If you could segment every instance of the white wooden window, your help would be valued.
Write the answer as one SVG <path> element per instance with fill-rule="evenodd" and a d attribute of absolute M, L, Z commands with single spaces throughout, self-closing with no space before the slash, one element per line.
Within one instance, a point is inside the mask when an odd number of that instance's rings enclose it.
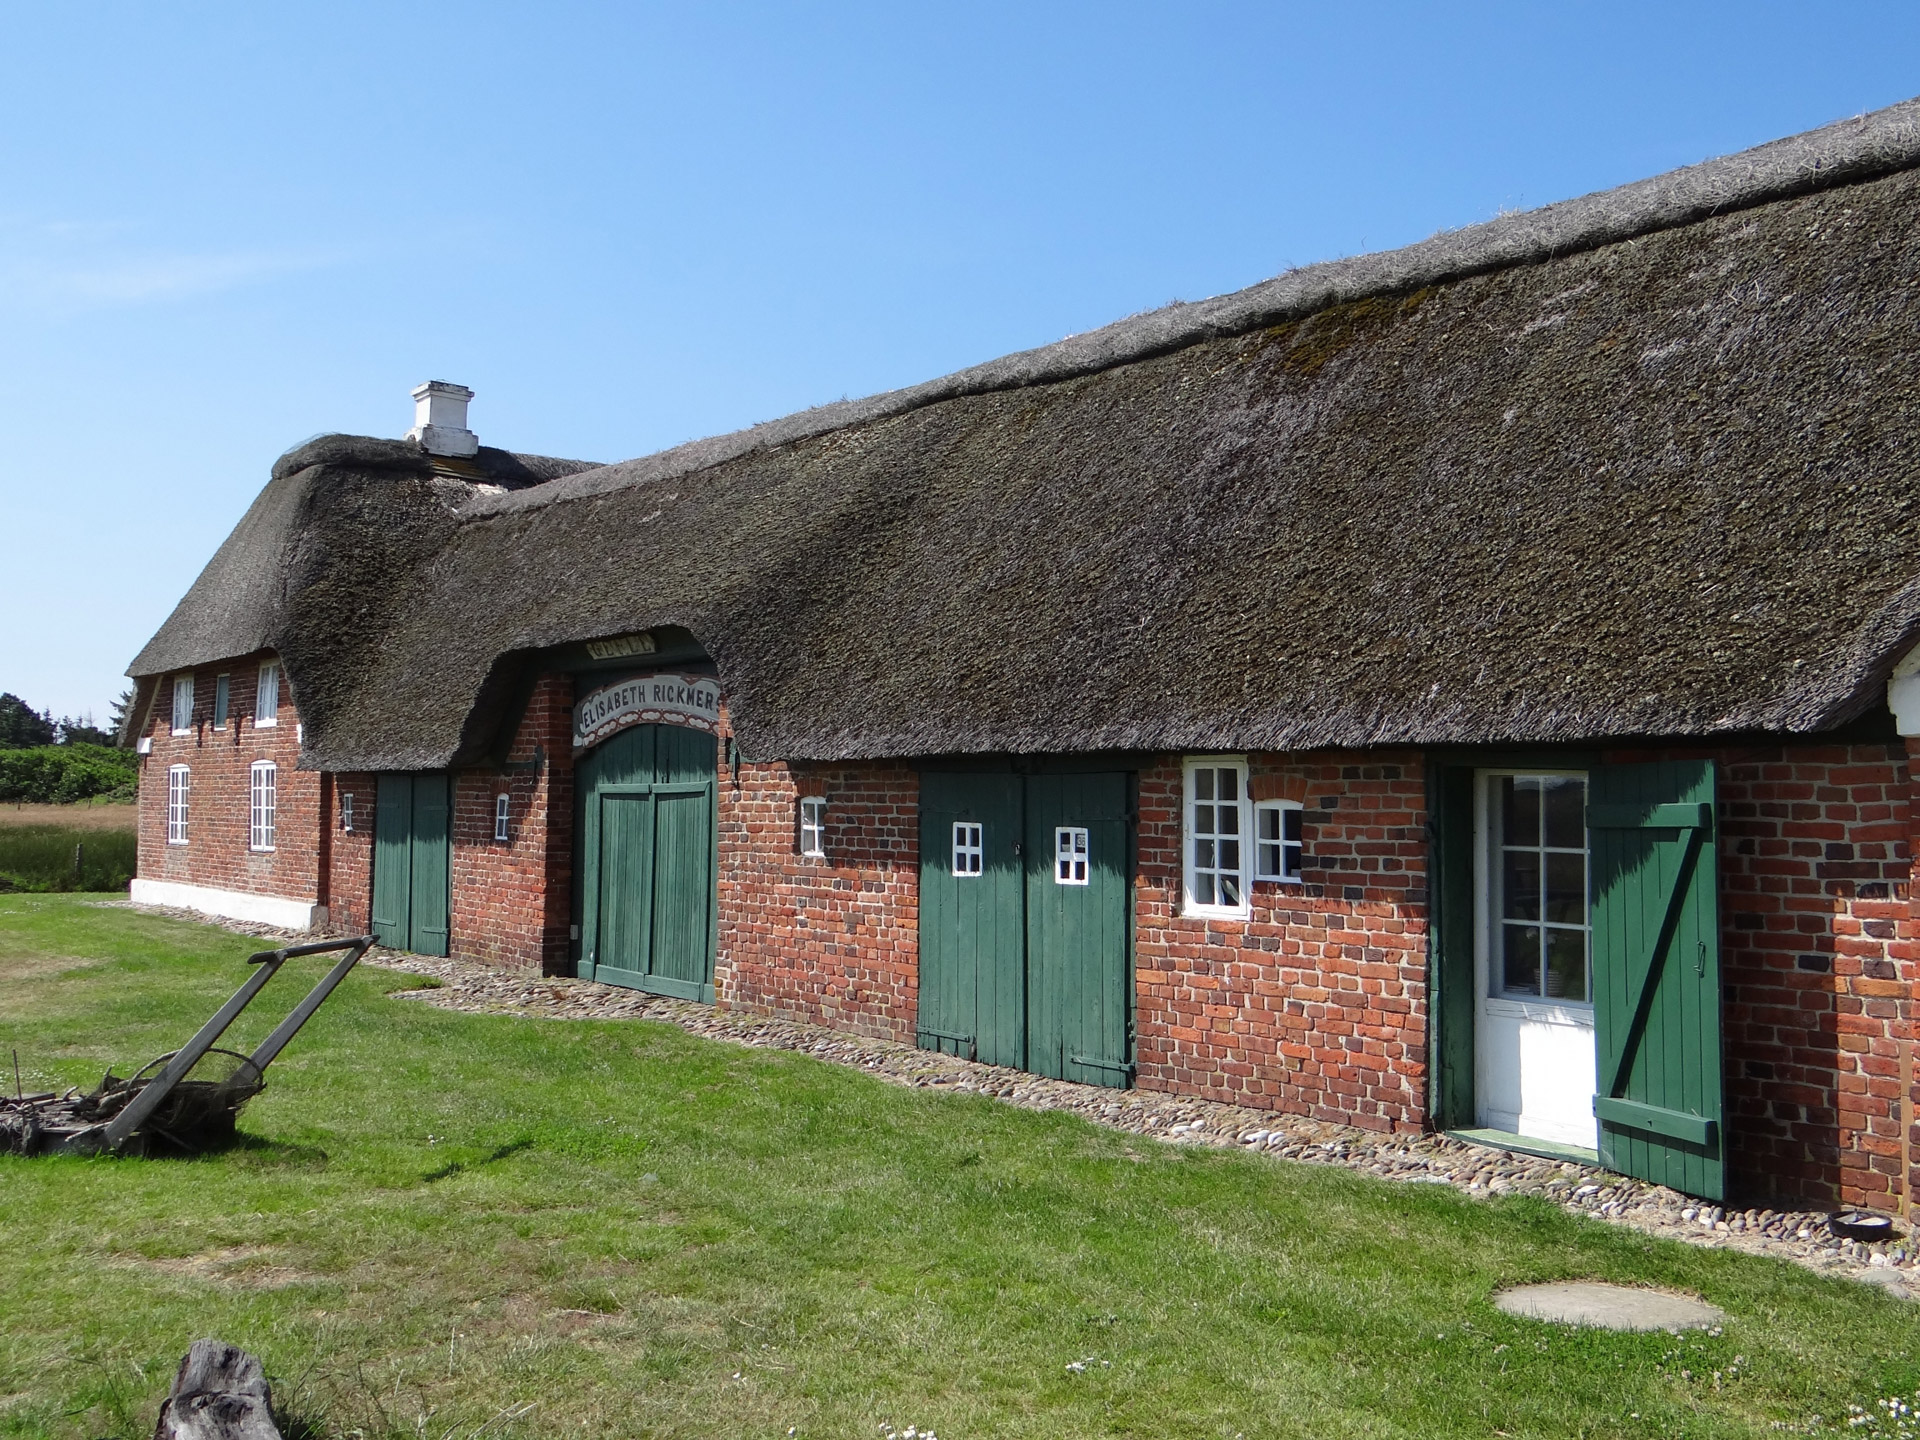
<path fill-rule="evenodd" d="M 983 840 L 984 828 L 982 824 L 970 822 L 955 822 L 952 833 L 952 874 L 959 877 L 977 877 L 982 873 L 984 848 Z"/>
<path fill-rule="evenodd" d="M 505 842 L 510 840 L 510 796 L 506 793 L 501 793 L 495 796 L 494 817 L 494 830 L 493 837 L 496 842 Z"/>
<path fill-rule="evenodd" d="M 1489 974 L 1491 995 L 1512 999 L 1542 998 L 1553 1002 L 1589 1003 L 1590 885 L 1586 815 L 1587 779 L 1580 774 L 1495 774 L 1487 777 L 1486 813 L 1489 824 L 1488 905 L 1491 948 Z"/>
<path fill-rule="evenodd" d="M 272 761 L 255 761 L 250 768 L 250 849 L 258 853 L 275 850 L 275 837 L 277 802 L 277 767 Z"/>
<path fill-rule="evenodd" d="M 799 800 L 798 842 L 800 855 L 812 857 L 822 857 L 826 856 L 825 835 L 826 800 L 822 797 L 806 797 Z"/>
<path fill-rule="evenodd" d="M 340 807 L 341 829 L 345 832 L 354 832 L 354 798 L 352 792 L 343 792 L 340 799 Z"/>
<path fill-rule="evenodd" d="M 190 673 L 176 676 L 173 681 L 171 729 L 174 735 L 190 733 L 192 727 L 194 694 L 194 676 Z"/>
<path fill-rule="evenodd" d="M 1255 805 L 1256 880 L 1286 883 L 1300 883 L 1303 852 L 1303 807 L 1298 801 L 1260 801 Z"/>
<path fill-rule="evenodd" d="M 230 707 L 230 676 L 226 674 L 216 675 L 212 719 L 214 727 L 222 727 L 227 723 Z"/>
<path fill-rule="evenodd" d="M 1187 914 L 1244 917 L 1248 912 L 1246 873 L 1248 858 L 1249 805 L 1246 796 L 1246 765 L 1241 759 L 1209 758 L 1187 762 L 1186 771 L 1185 842 L 1185 884 Z"/>
<path fill-rule="evenodd" d="M 256 728 L 276 727 L 280 687 L 280 668 L 277 662 L 269 661 L 261 665 L 259 671 L 254 714 Z"/>
<path fill-rule="evenodd" d="M 1055 878 L 1058 885 L 1088 885 L 1089 831 L 1083 827 L 1057 827 L 1055 833 Z"/>
<path fill-rule="evenodd" d="M 190 774 L 188 766 L 178 765 L 168 768 L 167 828 L 167 843 L 171 845 L 184 845 L 188 843 L 188 827 Z"/>

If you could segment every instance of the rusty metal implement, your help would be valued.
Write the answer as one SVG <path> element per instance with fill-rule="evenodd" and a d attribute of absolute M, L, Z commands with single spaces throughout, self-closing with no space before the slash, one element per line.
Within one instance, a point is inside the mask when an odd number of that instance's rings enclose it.
<path fill-rule="evenodd" d="M 192 1153 L 231 1139 L 240 1108 L 264 1087 L 264 1071 L 375 942 L 371 935 L 260 951 L 248 958 L 256 971 L 182 1049 L 156 1058 L 127 1080 L 108 1073 L 94 1091 L 0 1096 L 0 1153 L 143 1154 L 163 1150 Z M 215 1043 L 289 959 L 334 951 L 347 952 L 249 1056 L 218 1048 Z"/>

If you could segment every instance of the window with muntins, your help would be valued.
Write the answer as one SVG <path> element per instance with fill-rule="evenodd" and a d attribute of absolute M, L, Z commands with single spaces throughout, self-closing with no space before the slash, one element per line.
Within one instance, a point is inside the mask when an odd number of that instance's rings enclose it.
<path fill-rule="evenodd" d="M 250 849 L 257 852 L 274 851 L 277 803 L 277 766 L 271 761 L 256 761 L 250 768 Z"/>
<path fill-rule="evenodd" d="M 1055 878 L 1058 885 L 1088 885 L 1089 831 L 1082 827 L 1057 827 L 1055 833 Z"/>
<path fill-rule="evenodd" d="M 340 810 L 341 828 L 343 832 L 354 832 L 354 798 L 352 792 L 346 792 L 341 795 L 340 804 Z"/>
<path fill-rule="evenodd" d="M 276 662 L 269 661 L 262 664 L 259 670 L 255 706 L 255 724 L 257 728 L 276 726 L 280 685 L 280 668 Z"/>
<path fill-rule="evenodd" d="M 825 820 L 826 802 L 823 797 L 806 797 L 799 800 L 798 835 L 799 853 L 804 856 L 825 857 Z"/>
<path fill-rule="evenodd" d="M 1255 805 L 1255 880 L 1283 883 L 1300 883 L 1303 854 L 1303 808 L 1298 801 L 1261 801 Z"/>
<path fill-rule="evenodd" d="M 504 792 L 495 797 L 494 826 L 494 841 L 505 842 L 510 839 L 510 796 Z"/>
<path fill-rule="evenodd" d="M 185 734 L 191 731 L 193 715 L 194 689 L 194 678 L 192 674 L 175 676 L 173 682 L 171 728 L 173 734 Z"/>
<path fill-rule="evenodd" d="M 1489 982 L 1496 997 L 1588 1003 L 1590 926 L 1585 776 L 1574 775 L 1497 775 L 1488 777 L 1493 931 Z"/>
<path fill-rule="evenodd" d="M 179 765 L 168 768 L 167 843 L 171 845 L 184 845 L 188 843 L 188 822 L 190 774 L 188 766 Z"/>
<path fill-rule="evenodd" d="M 1186 906 L 1188 913 L 1244 916 L 1247 912 L 1246 879 L 1248 812 L 1245 762 L 1209 760 L 1189 763 L 1186 776 Z"/>
<path fill-rule="evenodd" d="M 230 676 L 226 674 L 216 675 L 212 717 L 213 726 L 222 727 L 227 723 L 230 707 Z"/>
<path fill-rule="evenodd" d="M 970 822 L 957 822 L 953 824 L 952 861 L 952 874 L 959 877 L 977 877 L 982 873 L 984 847 L 983 843 L 984 829 L 982 824 Z"/>

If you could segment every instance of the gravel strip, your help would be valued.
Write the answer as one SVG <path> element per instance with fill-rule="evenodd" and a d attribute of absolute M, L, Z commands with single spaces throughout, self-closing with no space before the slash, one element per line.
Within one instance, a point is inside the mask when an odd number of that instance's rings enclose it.
<path fill-rule="evenodd" d="M 903 1086 L 985 1095 L 1028 1109 L 1070 1111 L 1096 1123 L 1168 1143 L 1241 1149 L 1305 1163 L 1332 1164 L 1402 1183 L 1447 1184 L 1476 1197 L 1518 1194 L 1547 1197 L 1575 1213 L 1703 1247 L 1728 1248 L 1786 1259 L 1824 1273 L 1847 1275 L 1906 1299 L 1920 1298 L 1920 1249 L 1906 1241 L 1858 1242 L 1833 1235 L 1827 1211 L 1732 1210 L 1585 1165 L 1506 1152 L 1433 1134 L 1385 1134 L 1268 1111 L 1145 1090 L 1120 1091 L 1047 1078 L 809 1024 L 732 1011 L 566 977 L 545 977 L 463 961 L 405 954 L 375 947 L 363 962 L 432 979 L 438 986 L 398 993 L 395 998 L 466 1013 L 527 1016 L 564 1020 L 645 1019 L 670 1023 L 699 1036 L 751 1046 L 789 1050 L 858 1069 Z M 228 930 L 269 939 L 311 939 L 241 922 L 221 922 Z M 205 915 L 143 906 L 137 908 L 207 924 Z"/>

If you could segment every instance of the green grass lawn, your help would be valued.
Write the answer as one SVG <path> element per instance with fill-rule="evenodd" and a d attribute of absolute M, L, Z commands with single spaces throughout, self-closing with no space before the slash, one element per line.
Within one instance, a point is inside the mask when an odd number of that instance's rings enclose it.
<path fill-rule="evenodd" d="M 0 1435 L 144 1436 L 179 1357 L 196 1336 L 220 1336 L 261 1354 L 299 1433 L 465 1437 L 511 1406 L 538 1405 L 489 1436 L 867 1436 L 913 1425 L 950 1440 L 987 1436 L 1707 1436 L 1847 1431 L 1847 1405 L 1916 1388 L 1920 1307 L 1779 1263 L 1654 1241 L 1525 1199 L 1489 1201 L 1226 1151 L 1178 1148 L 972 1097 L 907 1090 L 793 1054 L 706 1042 L 660 1024 L 554 1022 L 460 1015 L 383 998 L 409 978 L 361 968 L 278 1062 L 234 1149 L 195 1161 L 0 1159 Z M 0 1063 L 17 1046 L 29 1087 L 86 1083 L 179 1044 L 242 978 L 251 940 L 65 895 L 0 895 Z M 1580 1332 L 1502 1317 L 1488 1302 L 1496 1285 L 1573 1277 L 1656 1283 L 1699 1293 L 1730 1313 L 1723 1334 L 1677 1338 Z M 264 1033 L 327 961 L 294 961 L 243 1023 L 249 1041 Z"/>

